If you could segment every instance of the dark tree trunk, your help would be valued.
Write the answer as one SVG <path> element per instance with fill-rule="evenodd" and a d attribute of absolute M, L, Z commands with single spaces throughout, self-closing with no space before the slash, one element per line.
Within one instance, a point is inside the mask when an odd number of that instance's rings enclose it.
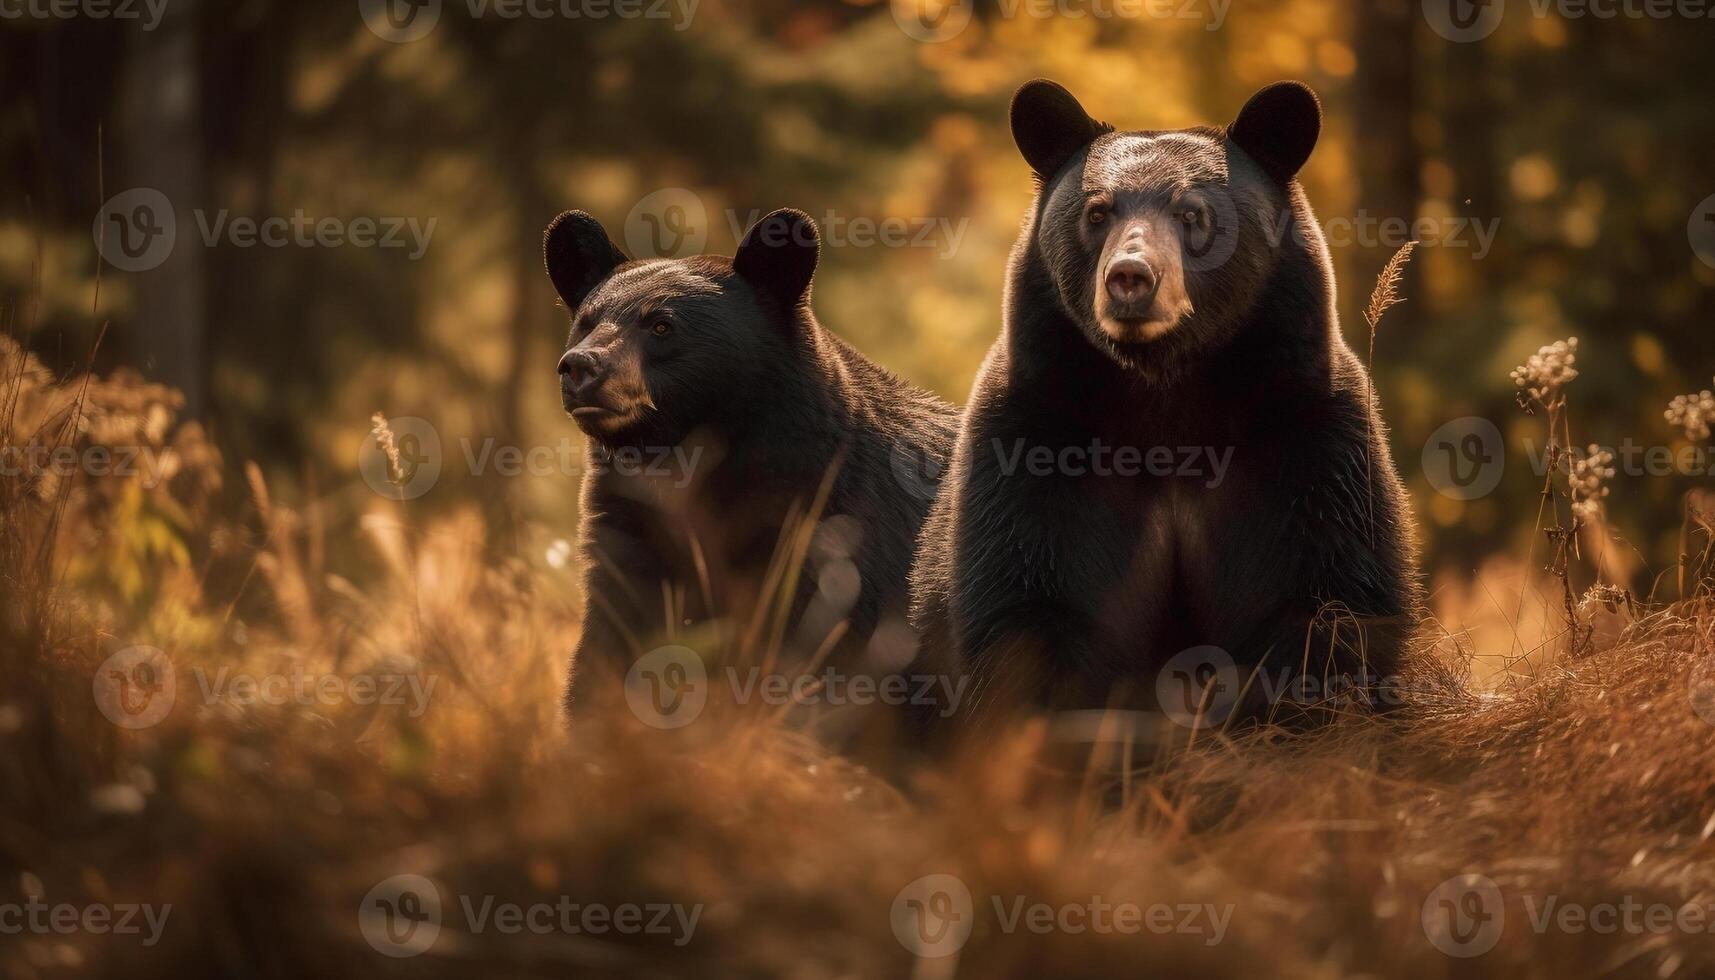
<path fill-rule="evenodd" d="M 134 336 L 125 339 L 146 375 L 183 391 L 186 417 L 200 417 L 205 410 L 208 373 L 204 312 L 206 251 L 193 210 L 209 206 L 201 152 L 201 84 L 197 40 L 199 0 L 177 0 L 153 32 L 131 31 L 119 88 L 119 182 L 109 180 L 108 194 L 139 187 L 153 188 L 166 196 L 177 216 L 177 241 L 169 257 L 159 267 L 129 275 L 137 306 L 131 320 Z"/>
<path fill-rule="evenodd" d="M 1376 0 L 1357 5 L 1356 44 L 1359 72 L 1354 86 L 1356 155 L 1360 180 L 1359 211 L 1368 221 L 1361 227 L 1378 228 L 1381 221 L 1415 221 L 1419 197 L 1420 159 L 1412 129 L 1412 115 L 1418 102 L 1413 41 L 1415 27 L 1421 20 L 1416 0 Z M 1341 307 L 1353 329 L 1364 329 L 1356 313 L 1364 307 L 1379 272 L 1398 247 L 1392 243 L 1367 243 L 1353 250 L 1352 274 L 1341 289 Z M 1414 306 L 1406 302 L 1388 313 L 1389 330 L 1410 331 Z M 1411 272 L 1408 268 L 1405 295 L 1413 296 Z"/>

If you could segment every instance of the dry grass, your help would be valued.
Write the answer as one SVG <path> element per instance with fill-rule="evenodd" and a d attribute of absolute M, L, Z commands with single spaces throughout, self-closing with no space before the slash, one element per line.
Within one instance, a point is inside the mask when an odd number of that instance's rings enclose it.
<path fill-rule="evenodd" d="M 1411 706 L 1387 721 L 1351 717 L 1314 736 L 1207 737 L 1137 768 L 1116 788 L 1046 772 L 1043 730 L 1026 727 L 989 746 L 983 760 L 888 780 L 841 759 L 772 719 L 721 707 L 676 733 L 614 720 L 613 737 L 568 737 L 555 717 L 559 672 L 579 617 L 565 573 L 538 562 L 485 560 L 474 515 L 418 523 L 410 506 L 368 495 L 346 529 L 317 508 L 286 508 L 252 469 L 243 508 L 213 513 L 223 467 L 193 428 L 171 424 L 171 394 L 123 378 L 58 385 L 6 347 L 8 444 L 41 432 L 57 444 L 183 446 L 177 469 L 152 491 L 124 478 L 5 482 L 4 646 L 0 666 L 0 903 L 171 903 L 160 943 L 145 948 L 137 937 L 30 933 L 0 939 L 0 975 L 261 976 L 1097 976 L 1120 975 L 1703 976 L 1715 974 L 1715 943 L 1706 932 L 1537 931 L 1532 908 L 1624 902 L 1715 911 L 1715 701 L 1694 712 L 1692 692 L 1715 688 L 1709 653 L 1715 613 L 1702 598 L 1622 623 L 1576 660 L 1546 659 L 1499 691 L 1478 691 L 1446 644 L 1419 657 Z M 513 902 L 670 903 L 702 907 L 692 936 L 506 933 L 468 928 L 454 895 Z M 261 675 L 395 673 L 435 679 L 427 711 L 339 703 L 246 706 L 204 699 L 194 673 L 225 669 Z M 1208 904 L 1231 913 L 1223 935 L 1006 931 L 991 898 L 1062 904 Z M 433 877 L 448 918 L 431 949 L 409 960 L 380 956 L 360 933 L 358 908 L 373 885 L 400 872 Z M 176 670 L 178 701 L 161 724 L 131 733 L 108 722 L 90 696 L 98 665 L 113 652 L 139 643 L 164 649 Z M 903 887 L 926 873 L 956 874 L 974 896 L 972 936 L 955 957 L 916 959 L 896 937 L 889 916 Z M 1491 878 L 1503 897 L 1505 925 L 1492 952 L 1455 960 L 1429 943 L 1421 910 L 1443 880 L 1472 872 Z M 326 567 L 322 543 L 332 533 L 360 535 L 373 567 L 355 582 Z"/>

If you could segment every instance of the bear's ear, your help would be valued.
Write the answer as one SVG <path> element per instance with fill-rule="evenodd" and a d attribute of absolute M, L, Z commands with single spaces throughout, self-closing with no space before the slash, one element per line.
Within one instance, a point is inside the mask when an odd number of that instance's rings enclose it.
<path fill-rule="evenodd" d="M 1018 149 L 1037 175 L 1045 180 L 1052 178 L 1074 154 L 1111 128 L 1091 118 L 1072 94 L 1058 83 L 1044 79 L 1037 79 L 1023 85 L 1014 95 L 1010 110 L 1011 131 Z"/>
<path fill-rule="evenodd" d="M 547 228 L 544 239 L 544 253 L 547 272 L 568 309 L 575 313 L 588 294 L 612 273 L 615 267 L 627 261 L 623 253 L 614 245 L 601 225 L 594 217 L 583 211 L 568 211 L 558 216 Z"/>
<path fill-rule="evenodd" d="M 1296 81 L 1282 81 L 1267 86 L 1251 97 L 1227 131 L 1230 139 L 1276 180 L 1283 184 L 1289 182 L 1307 161 L 1318 139 L 1322 117 L 1320 104 L 1315 94 L 1308 86 Z"/>
<path fill-rule="evenodd" d="M 786 307 L 793 307 L 805 298 L 817 264 L 820 241 L 818 230 L 813 220 L 805 213 L 794 209 L 781 209 L 770 213 L 752 226 L 739 245 L 732 263 L 734 271 L 760 292 L 772 297 Z"/>

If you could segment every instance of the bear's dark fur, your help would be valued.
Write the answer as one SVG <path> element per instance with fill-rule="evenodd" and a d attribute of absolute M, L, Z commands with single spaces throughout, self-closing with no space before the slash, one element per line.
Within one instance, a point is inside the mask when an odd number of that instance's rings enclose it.
<path fill-rule="evenodd" d="M 585 700 L 599 673 L 622 674 L 642 651 L 692 635 L 709 645 L 769 639 L 774 620 L 757 614 L 760 605 L 792 597 L 785 646 L 811 652 L 843 620 L 848 626 L 839 650 L 874 656 L 883 663 L 840 663 L 843 670 L 898 671 L 916 651 L 907 624 L 907 582 L 914 546 L 950 448 L 956 410 L 889 373 L 819 326 L 808 301 L 820 238 L 808 215 L 782 209 L 752 227 L 732 259 L 707 255 L 678 260 L 628 261 L 589 214 L 568 211 L 553 222 L 545 236 L 546 267 L 574 321 L 560 371 L 564 407 L 590 437 L 589 470 L 583 485 L 581 538 L 588 609 L 566 687 L 566 708 Z M 780 538 L 808 515 L 821 521 L 807 547 Z M 801 562 L 774 563 L 777 555 L 806 555 Z"/>
<path fill-rule="evenodd" d="M 1038 194 L 1010 259 L 1002 332 L 980 371 L 913 573 L 914 618 L 925 647 L 917 671 L 951 671 L 970 680 L 961 716 L 1039 709 L 1166 708 L 1163 667 L 1182 662 L 1193 684 L 1213 683 L 1222 657 L 1236 668 L 1211 695 L 1250 718 L 1355 690 L 1367 701 L 1394 676 L 1418 599 L 1411 518 L 1362 365 L 1340 334 L 1329 255 L 1296 175 L 1316 142 L 1322 116 L 1314 94 L 1298 83 L 1279 83 L 1256 94 L 1229 128 L 1121 133 L 1091 119 L 1070 93 L 1050 81 L 1024 85 L 1011 106 L 1014 139 L 1039 180 Z M 1126 446 L 1156 462 L 1121 473 L 1111 461 Z M 1083 449 L 1106 444 L 1111 464 L 1102 473 L 1078 472 L 1094 456 Z M 1182 446 L 1213 449 L 1188 477 Z M 1230 449 L 1227 467 L 1209 464 Z"/>

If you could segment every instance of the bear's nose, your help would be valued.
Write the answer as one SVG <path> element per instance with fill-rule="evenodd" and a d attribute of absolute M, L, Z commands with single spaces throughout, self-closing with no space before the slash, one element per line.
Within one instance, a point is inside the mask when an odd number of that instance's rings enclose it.
<path fill-rule="evenodd" d="M 572 394 L 581 396 L 596 387 L 605 375 L 605 368 L 600 358 L 590 351 L 573 349 L 566 352 L 559 361 L 558 372 L 563 378 L 566 385 Z"/>
<path fill-rule="evenodd" d="M 1117 302 L 1129 305 L 1146 301 L 1154 293 L 1158 280 L 1155 272 L 1144 259 L 1133 257 L 1120 257 L 1110 263 L 1106 280 L 1106 287 L 1111 297 Z"/>

